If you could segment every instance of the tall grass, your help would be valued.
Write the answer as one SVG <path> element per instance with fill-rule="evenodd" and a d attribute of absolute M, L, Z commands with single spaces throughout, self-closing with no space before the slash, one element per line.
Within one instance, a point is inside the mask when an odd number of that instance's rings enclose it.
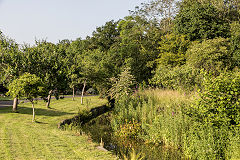
<path fill-rule="evenodd" d="M 136 130 L 138 131 L 136 139 L 140 139 L 148 143 L 161 144 L 171 148 L 177 148 L 184 152 L 185 156 L 194 159 L 238 159 L 240 154 L 238 154 L 240 149 L 239 142 L 239 128 L 235 127 L 234 130 L 229 128 L 228 126 L 224 126 L 217 128 L 213 125 L 209 123 L 208 124 L 204 124 L 193 116 L 191 112 L 191 106 L 195 104 L 195 102 L 198 97 L 196 93 L 186 94 L 183 92 L 168 90 L 161 90 L 157 89 L 155 90 L 146 90 L 139 92 L 132 96 L 127 96 L 119 100 L 116 104 L 113 114 L 113 118 L 111 123 L 114 131 L 119 134 L 127 135 L 129 134 L 124 132 L 130 132 L 135 134 Z M 141 130 L 134 128 L 134 126 L 140 126 L 135 123 L 140 124 Z M 131 129 L 126 129 L 126 126 L 130 126 Z"/>

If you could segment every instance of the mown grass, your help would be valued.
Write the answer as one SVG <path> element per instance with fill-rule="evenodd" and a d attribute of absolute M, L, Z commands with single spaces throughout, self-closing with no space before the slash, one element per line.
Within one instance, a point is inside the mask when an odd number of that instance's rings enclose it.
<path fill-rule="evenodd" d="M 0 108 L 0 159 L 39 159 L 88 159 L 92 160 L 97 159 L 115 159 L 115 156 L 111 153 L 102 151 L 96 148 L 99 144 L 93 143 L 86 135 L 79 135 L 72 131 L 65 131 L 57 129 L 57 124 L 64 119 L 70 118 L 77 114 L 79 110 L 92 108 L 106 103 L 106 100 L 99 99 L 98 97 L 87 97 L 85 100 L 85 105 L 80 105 L 80 97 L 73 101 L 69 98 L 58 100 L 52 100 L 51 109 L 46 109 L 44 101 L 39 101 L 36 105 L 36 123 L 31 123 L 32 115 L 32 111 L 31 104 L 27 103 L 21 104 L 19 106 L 19 113 L 12 113 L 11 107 Z"/>

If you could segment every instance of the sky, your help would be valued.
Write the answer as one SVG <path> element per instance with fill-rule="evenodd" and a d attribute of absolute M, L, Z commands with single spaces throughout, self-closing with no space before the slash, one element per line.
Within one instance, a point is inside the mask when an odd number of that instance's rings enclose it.
<path fill-rule="evenodd" d="M 129 15 L 129 10 L 134 10 L 135 6 L 138 6 L 146 0 L 0 0 L 0 29 L 4 35 L 14 40 L 20 44 L 26 43 L 30 44 L 34 44 L 35 40 L 40 40 L 44 39 L 50 42 L 56 43 L 64 39 L 75 40 L 76 38 L 80 38 L 84 39 L 87 35 L 91 36 L 92 32 L 98 27 L 104 25 L 107 21 L 123 19 L 124 17 Z"/>

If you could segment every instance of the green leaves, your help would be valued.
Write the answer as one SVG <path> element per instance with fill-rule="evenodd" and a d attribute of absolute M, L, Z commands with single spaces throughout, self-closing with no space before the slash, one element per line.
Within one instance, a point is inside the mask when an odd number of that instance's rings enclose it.
<path fill-rule="evenodd" d="M 208 2 L 204 3 L 197 2 L 197 1 L 192 2 L 188 2 L 187 0 L 181 4 L 181 6 L 180 10 L 175 19 L 175 25 L 174 25 L 176 32 L 182 34 L 186 34 L 189 39 L 193 41 L 199 39 L 210 39 L 221 36 L 222 37 L 229 37 L 230 25 L 229 27 L 228 21 L 225 20 L 220 17 L 218 11 L 215 7 L 215 6 Z"/>
<path fill-rule="evenodd" d="M 109 93 L 112 98 L 116 98 L 116 100 L 118 100 L 122 97 L 125 96 L 129 96 L 133 93 L 134 89 L 133 88 L 135 84 L 135 80 L 133 76 L 132 76 L 130 72 L 130 68 L 125 68 L 122 73 L 121 73 L 117 79 L 115 78 L 111 80 L 113 80 L 113 84 L 111 90 L 110 88 Z"/>
<path fill-rule="evenodd" d="M 197 107 L 197 111 L 199 115 L 199 117 L 206 117 L 205 121 L 212 122 L 214 125 L 219 126 L 225 124 L 235 125 L 239 124 L 240 120 L 240 105 L 239 107 L 240 101 L 240 76 L 239 72 L 235 72 L 233 73 L 223 73 L 218 76 L 219 77 L 206 79 L 204 83 L 204 88 L 202 93 L 200 93 L 200 98 L 195 107 Z"/>
<path fill-rule="evenodd" d="M 187 64 L 195 68 L 202 69 L 203 69 L 208 72 L 211 72 L 217 75 L 225 69 L 225 68 L 230 69 L 232 68 L 231 60 L 232 56 L 229 50 L 230 48 L 230 44 L 228 39 L 220 38 L 214 38 L 216 39 L 203 40 L 203 42 L 201 43 L 197 43 L 191 46 L 191 47 L 187 52 Z"/>
<path fill-rule="evenodd" d="M 186 40 L 186 36 L 182 35 L 176 35 L 172 33 L 173 34 L 167 34 L 161 37 L 162 40 L 159 42 L 159 46 L 160 45 L 158 49 L 160 53 L 158 58 L 157 61 L 160 65 L 169 65 L 173 67 L 178 66 L 185 64 L 186 60 L 185 54 L 187 49 L 190 44 L 190 40 Z"/>
<path fill-rule="evenodd" d="M 29 100 L 33 100 L 33 98 L 37 98 L 36 97 L 41 95 L 45 93 L 44 88 L 42 82 L 40 78 L 33 74 L 27 73 L 24 74 L 18 78 L 14 80 L 10 83 L 8 88 L 9 90 L 7 94 L 11 95 L 13 97 L 25 97 Z"/>

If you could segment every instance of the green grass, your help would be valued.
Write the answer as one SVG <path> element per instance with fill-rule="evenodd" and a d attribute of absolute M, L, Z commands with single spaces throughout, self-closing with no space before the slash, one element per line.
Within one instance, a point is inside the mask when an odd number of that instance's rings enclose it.
<path fill-rule="evenodd" d="M 92 160 L 105 159 L 116 159 L 116 157 L 110 152 L 103 151 L 96 148 L 99 144 L 93 143 L 90 138 L 85 135 L 79 135 L 73 131 L 66 131 L 57 129 L 57 124 L 62 120 L 75 116 L 79 110 L 92 108 L 106 103 L 106 100 L 102 100 L 97 97 L 88 97 L 84 99 L 85 101 L 85 105 L 80 105 L 80 97 L 73 101 L 69 98 L 58 100 L 52 100 L 51 109 L 46 109 L 44 101 L 39 101 L 36 105 L 36 122 L 32 124 L 32 109 L 30 103 L 19 104 L 19 113 L 12 113 L 10 107 L 0 108 L 0 159 L 17 159 L 21 160 L 34 159 L 86 159 Z"/>

